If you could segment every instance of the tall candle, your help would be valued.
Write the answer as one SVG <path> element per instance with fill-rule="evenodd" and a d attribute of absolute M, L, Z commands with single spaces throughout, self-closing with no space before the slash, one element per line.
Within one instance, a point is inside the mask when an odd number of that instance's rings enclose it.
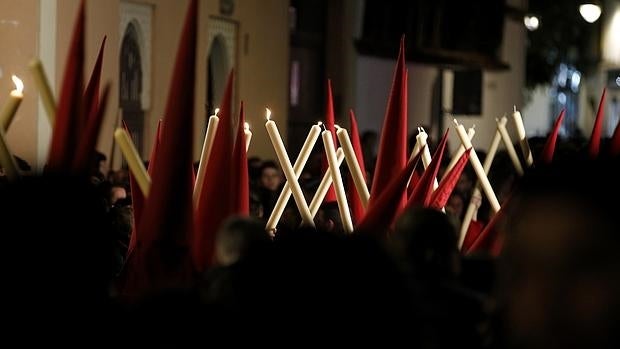
<path fill-rule="evenodd" d="M 114 137 L 120 148 L 128 164 L 129 168 L 133 175 L 144 196 L 147 197 L 149 193 L 151 184 L 151 179 L 147 172 L 141 159 L 129 135 L 125 129 L 118 127 L 114 133 Z"/>
<path fill-rule="evenodd" d="M 314 223 L 302 191 L 287 153 L 276 125 L 274 121 L 270 119 L 271 112 L 268 108 L 266 113 L 267 121 L 265 126 L 285 176 L 292 192 L 293 197 L 300 212 L 302 220 L 302 225 L 314 227 Z"/>
<path fill-rule="evenodd" d="M 450 162 L 446 168 L 444 174 L 444 178 L 451 171 L 465 151 L 465 147 L 461 144 L 457 149 L 454 154 L 453 154 Z M 470 139 L 470 143 L 472 141 L 475 135 L 475 125 L 468 129 L 468 134 L 467 132 L 468 138 Z"/>
<path fill-rule="evenodd" d="M 249 123 L 245 122 L 244 125 L 245 142 L 246 146 L 246 152 L 248 151 L 252 137 L 253 134 L 252 133 L 249 126 Z"/>
<path fill-rule="evenodd" d="M 362 172 L 360 167 L 347 130 L 336 125 L 337 132 L 336 133 L 344 153 L 346 161 L 358 194 L 361 200 L 363 207 L 367 208 L 369 197 L 370 195 Z"/>
<path fill-rule="evenodd" d="M 30 62 L 29 67 L 33 76 L 35 84 L 37 85 L 40 94 L 41 100 L 48 116 L 49 122 L 53 127 L 56 115 L 56 105 L 51 88 L 43 68 L 41 61 L 37 59 Z"/>
<path fill-rule="evenodd" d="M 332 178 L 331 173 L 328 169 L 325 173 L 317 189 L 311 202 L 309 207 L 313 218 L 315 217 L 332 183 Z M 338 166 L 340 166 L 344 160 L 345 156 L 342 148 L 338 148 L 336 152 L 337 162 Z"/>
<path fill-rule="evenodd" d="M 321 131 L 319 125 L 313 125 L 308 134 L 295 163 L 293 168 L 296 180 L 299 178 L 316 142 L 317 141 Z M 289 200 L 292 193 L 290 183 L 285 183 L 272 212 L 267 223 L 266 228 L 267 231 L 274 232 Z M 310 214 L 313 218 L 314 215 Z"/>
<path fill-rule="evenodd" d="M 455 124 L 457 133 L 462 143 L 465 147 L 467 149 L 471 148 L 470 155 L 470 162 L 472 165 L 481 184 L 483 190 L 489 201 L 492 208 L 494 212 L 498 212 L 500 208 L 500 205 L 490 183 L 482 166 L 474 148 L 468 137 L 464 127 L 458 123 L 456 119 L 454 119 L 454 124 Z"/>
<path fill-rule="evenodd" d="M 523 168 L 521 164 L 509 134 L 506 128 L 507 119 L 505 115 L 500 119 L 496 119 L 497 125 L 497 130 L 499 131 L 508 154 L 518 175 L 521 176 L 524 174 Z"/>
<path fill-rule="evenodd" d="M 353 225 L 351 216 L 341 175 L 339 168 L 331 131 L 326 130 L 322 132 L 322 137 L 324 145 L 325 151 L 329 166 L 329 170 L 333 181 L 335 191 L 340 215 L 345 233 L 353 233 Z"/>
<path fill-rule="evenodd" d="M 193 197 L 194 206 L 196 207 L 198 203 L 199 197 L 203 187 L 205 174 L 216 133 L 219 122 L 219 118 L 216 114 L 219 112 L 219 108 L 216 108 L 214 114 L 209 117 L 207 128 L 204 141 L 195 184 L 194 186 Z"/>
<path fill-rule="evenodd" d="M 533 166 L 533 158 L 531 150 L 528 141 L 521 113 L 516 109 L 516 106 L 514 106 L 514 110 L 512 115 L 516 128 L 519 141 L 524 158 L 526 162 L 527 167 Z"/>
<path fill-rule="evenodd" d="M 15 85 L 15 89 L 10 92 L 10 96 L 5 105 L 0 115 L 0 122 L 2 129 L 6 132 L 12 122 L 18 108 L 23 98 L 23 90 L 24 86 L 22 81 L 16 76 L 12 74 L 12 79 Z"/>
<path fill-rule="evenodd" d="M 475 188 L 473 192 L 462 223 L 460 232 L 458 245 L 460 250 L 469 226 L 472 220 L 476 215 L 477 211 L 480 206 L 482 199 L 480 185 L 480 181 L 477 181 Z M 483 168 L 486 174 L 488 175 L 493 161 L 499 147 L 499 144 L 501 140 L 501 136 L 499 130 L 496 130 L 494 137 L 488 150 L 488 152 L 483 164 Z"/>
<path fill-rule="evenodd" d="M 13 181 L 19 178 L 19 174 L 17 165 L 8 145 L 6 141 L 4 130 L 0 129 L 0 165 L 5 175 L 9 181 Z"/>

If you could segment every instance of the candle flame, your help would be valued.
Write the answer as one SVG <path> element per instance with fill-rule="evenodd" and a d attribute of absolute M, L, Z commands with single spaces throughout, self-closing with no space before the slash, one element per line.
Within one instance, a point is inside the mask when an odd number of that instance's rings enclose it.
<path fill-rule="evenodd" d="M 269 108 L 265 108 L 266 110 L 265 115 L 267 120 L 269 121 L 270 119 L 271 114 L 271 110 Z"/>
<path fill-rule="evenodd" d="M 220 109 L 221 108 L 215 108 L 214 114 L 217 116 L 218 112 L 219 114 Z"/>
<path fill-rule="evenodd" d="M 321 126 L 324 124 L 320 121 L 318 121 L 317 124 L 317 126 Z"/>
<path fill-rule="evenodd" d="M 244 129 L 245 131 L 249 131 L 250 127 L 249 123 L 248 122 L 244 122 Z"/>
<path fill-rule="evenodd" d="M 513 105 L 513 109 L 515 113 L 517 112 L 516 105 Z"/>
<path fill-rule="evenodd" d="M 457 120 L 455 119 L 453 119 L 454 124 L 457 126 L 459 126 L 459 124 Z"/>
<path fill-rule="evenodd" d="M 15 89 L 16 92 L 21 94 L 23 92 L 24 86 L 22 80 L 15 75 L 12 75 L 12 80 L 15 85 L 16 88 Z"/>

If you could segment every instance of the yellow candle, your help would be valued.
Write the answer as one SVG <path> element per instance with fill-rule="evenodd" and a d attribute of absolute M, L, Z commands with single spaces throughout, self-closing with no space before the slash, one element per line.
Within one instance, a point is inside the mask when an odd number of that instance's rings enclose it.
<path fill-rule="evenodd" d="M 147 172 L 141 159 L 129 135 L 125 129 L 118 127 L 114 133 L 114 137 L 120 148 L 128 164 L 129 168 L 133 175 L 144 196 L 147 197 L 149 193 L 151 184 L 151 179 Z"/>
<path fill-rule="evenodd" d="M 319 185 L 311 202 L 309 207 L 313 218 L 315 217 L 332 183 L 332 178 L 331 173 L 328 169 L 325 173 Z M 336 153 L 338 168 L 341 165 L 345 157 L 343 149 L 339 147 Z"/>
<path fill-rule="evenodd" d="M 202 190 L 204 182 L 204 177 L 206 173 L 206 170 L 211 151 L 219 122 L 219 118 L 217 115 L 220 109 L 216 107 L 214 115 L 211 115 L 208 122 L 207 129 L 204 141 L 200 160 L 193 192 L 193 198 L 194 206 L 196 207 L 198 202 L 199 196 Z"/>
<path fill-rule="evenodd" d="M 461 226 L 458 245 L 460 250 L 462 246 L 466 233 L 471 222 L 476 216 L 477 211 L 480 206 L 482 199 L 480 185 L 480 181 L 477 181 L 475 188 L 473 192 Z M 483 168 L 486 174 L 488 175 L 493 161 L 498 149 L 501 138 L 499 130 L 496 130 L 495 134 L 488 151 L 487 155 L 483 164 Z"/>
<path fill-rule="evenodd" d="M 317 141 L 321 131 L 319 125 L 313 125 L 311 128 L 303 145 L 295 163 L 293 169 L 295 173 L 295 179 L 299 178 L 307 161 L 311 154 L 313 148 Z M 267 223 L 266 230 L 271 232 L 275 231 L 278 223 L 283 213 L 292 193 L 290 183 L 285 183 L 276 203 Z"/>
<path fill-rule="evenodd" d="M 23 90 L 24 86 L 22 81 L 16 76 L 12 74 L 12 79 L 15 85 L 15 89 L 10 92 L 10 96 L 5 105 L 0 115 L 0 125 L 5 132 L 7 131 L 23 98 Z"/>
<path fill-rule="evenodd" d="M 338 164 L 332 135 L 329 130 L 322 131 L 322 137 L 329 166 L 329 169 L 333 182 L 340 214 L 345 233 L 353 233 L 353 225 L 344 187 Z"/>
<path fill-rule="evenodd" d="M 456 119 L 454 119 L 454 125 L 455 123 L 457 133 L 462 143 L 465 147 L 467 149 L 471 148 L 470 155 L 470 161 L 482 186 L 482 188 L 490 203 L 492 209 L 495 212 L 499 211 L 500 207 L 499 203 L 490 183 L 476 153 L 474 148 L 468 137 L 464 127 L 458 123 Z"/>
<path fill-rule="evenodd" d="M 432 160 L 430 153 L 429 147 L 425 145 L 427 145 L 427 140 L 428 136 L 424 129 L 420 127 L 420 131 L 416 137 L 416 142 L 421 149 L 423 146 L 422 161 L 425 170 L 429 166 Z M 438 189 L 438 183 L 436 178 L 434 178 L 433 190 Z"/>
<path fill-rule="evenodd" d="M 533 166 L 533 158 L 531 150 L 528 142 L 524 125 L 521 113 L 516 109 L 516 106 L 514 106 L 514 111 L 512 115 L 516 128 L 521 148 L 527 167 Z"/>
<path fill-rule="evenodd" d="M 360 167 L 347 130 L 336 125 L 337 132 L 337 136 L 343 150 L 346 161 L 358 194 L 362 202 L 363 207 L 367 208 L 368 201 L 370 195 L 362 172 Z"/>
<path fill-rule="evenodd" d="M 49 122 L 53 127 L 55 119 L 57 109 L 55 100 L 43 67 L 41 61 L 37 59 L 30 62 L 29 67 L 33 76 L 35 84 L 38 86 L 39 91 L 42 102 L 48 116 Z"/>
<path fill-rule="evenodd" d="M 454 154 L 453 154 L 450 162 L 446 168 L 444 174 L 444 178 L 451 171 L 465 151 L 465 147 L 461 144 L 457 149 Z M 475 125 L 468 129 L 468 134 L 467 132 L 468 138 L 470 139 L 470 143 L 472 141 L 475 135 Z"/>
<path fill-rule="evenodd" d="M 524 174 L 523 168 L 521 164 L 513 144 L 509 134 L 506 128 L 507 119 L 505 115 L 500 119 L 496 119 L 497 125 L 497 130 L 499 131 L 508 154 L 518 175 L 521 176 Z"/>
<path fill-rule="evenodd" d="M 293 197 L 300 212 L 302 220 L 302 225 L 314 227 L 315 226 L 313 221 L 302 191 L 296 176 L 276 125 L 274 121 L 270 119 L 271 112 L 268 108 L 266 113 L 267 121 L 265 126 L 285 176 L 292 192 Z"/>
<path fill-rule="evenodd" d="M 0 165 L 5 175 L 9 181 L 13 181 L 19 178 L 19 174 L 17 165 L 8 145 L 6 139 L 4 131 L 0 128 Z"/>
<path fill-rule="evenodd" d="M 253 134 L 252 133 L 250 130 L 249 123 L 245 122 L 244 125 L 245 142 L 246 148 L 246 153 L 248 151 L 252 137 Z"/>

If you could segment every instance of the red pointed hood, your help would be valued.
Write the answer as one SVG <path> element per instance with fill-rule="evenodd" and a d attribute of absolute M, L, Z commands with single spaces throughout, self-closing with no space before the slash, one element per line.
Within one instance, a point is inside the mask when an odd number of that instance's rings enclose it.
<path fill-rule="evenodd" d="M 238 215 L 249 215 L 249 179 L 245 137 L 244 126 L 245 123 L 244 108 L 243 102 L 241 102 L 238 125 L 236 135 L 236 139 L 233 154 L 233 167 L 231 173 L 232 179 L 233 177 L 230 195 L 231 195 L 231 213 Z"/>
<path fill-rule="evenodd" d="M 427 207 L 430 205 L 434 187 L 434 182 L 440 167 L 447 141 L 448 129 L 445 133 L 438 147 L 433 155 L 432 160 L 415 187 L 407 204 L 408 208 L 416 206 L 422 206 Z"/>
<path fill-rule="evenodd" d="M 429 206 L 440 211 L 447 203 L 463 171 L 469 160 L 469 156 L 472 148 L 468 148 L 460 157 L 456 164 L 439 184 L 438 188 L 433 193 Z"/>
<path fill-rule="evenodd" d="M 543 164 L 549 164 L 552 162 L 556 144 L 557 139 L 561 125 L 565 115 L 565 111 L 563 108 L 562 110 L 556 120 L 555 120 L 552 132 L 549 135 L 547 139 L 541 154 L 540 157 L 540 162 Z"/>
<path fill-rule="evenodd" d="M 373 207 L 383 191 L 386 190 L 392 178 L 398 174 L 405 167 L 407 158 L 407 82 L 405 60 L 405 53 L 404 36 L 401 40 L 400 49 L 395 69 L 393 81 L 382 128 L 379 146 L 370 197 L 369 208 Z M 397 206 L 400 210 L 406 205 L 406 193 L 403 191 Z"/>
<path fill-rule="evenodd" d="M 601 135 L 602 127 L 604 116 L 604 104 L 606 93 L 606 88 L 604 88 L 600 100 L 596 117 L 591 136 L 588 148 L 588 153 L 591 159 L 593 159 L 597 157 L 599 153 Z"/>
<path fill-rule="evenodd" d="M 234 72 L 230 72 L 218 115 L 220 119 L 214 140 L 212 151 L 207 166 L 203 184 L 196 208 L 195 216 L 196 228 L 194 235 L 192 247 L 192 255 L 195 268 L 199 271 L 203 271 L 212 262 L 215 244 L 215 235 L 220 225 L 231 213 L 230 209 L 231 205 L 230 200 L 232 158 L 233 148 L 232 92 L 233 88 Z"/>
<path fill-rule="evenodd" d="M 193 280 L 193 271 L 189 252 L 190 240 L 193 229 L 193 212 L 192 195 L 193 191 L 192 172 L 194 98 L 198 4 L 196 0 L 191 0 L 185 21 L 178 49 L 166 106 L 160 147 L 153 165 L 152 186 L 139 222 L 137 234 L 138 241 L 134 252 L 127 262 L 127 277 L 124 292 L 133 296 L 171 287 L 177 288 L 190 286 Z"/>
<path fill-rule="evenodd" d="M 395 219 L 402 211 L 399 207 L 401 197 L 406 190 L 407 183 L 419 160 L 423 152 L 420 152 L 410 161 L 390 183 L 386 189 L 376 198 L 375 205 L 369 207 L 362 221 L 357 226 L 355 230 L 364 234 L 384 236 L 393 223 Z"/>
<path fill-rule="evenodd" d="M 332 80 L 328 79 L 327 84 L 327 93 L 325 109 L 325 125 L 326 129 L 330 131 L 335 147 L 337 148 L 338 141 L 335 132 L 335 117 L 333 103 L 333 97 L 331 81 Z M 336 202 L 337 200 L 333 184 L 329 188 L 329 189 L 324 199 L 324 203 L 331 202 Z M 322 160 L 322 172 L 323 174 L 327 172 L 329 167 L 326 156 L 323 153 Z"/>
<path fill-rule="evenodd" d="M 347 185 L 348 197 L 352 218 L 354 223 L 360 222 L 364 215 L 365 211 L 362 201 L 355 187 L 351 174 L 349 173 L 347 177 Z M 361 144 L 357 122 L 353 110 L 350 110 L 349 117 L 350 115 L 350 137 L 354 152 L 364 178 L 366 181 L 366 173 L 364 161 L 364 157 Z"/>
<path fill-rule="evenodd" d="M 48 155 L 47 171 L 54 172 L 68 172 L 72 165 L 73 155 L 77 147 L 80 133 L 79 126 L 81 122 L 80 117 L 82 97 L 82 87 L 84 58 L 85 5 L 83 0 L 80 4 L 76 21 L 74 27 L 69 51 L 66 62 L 55 123 L 53 129 L 49 157 Z"/>

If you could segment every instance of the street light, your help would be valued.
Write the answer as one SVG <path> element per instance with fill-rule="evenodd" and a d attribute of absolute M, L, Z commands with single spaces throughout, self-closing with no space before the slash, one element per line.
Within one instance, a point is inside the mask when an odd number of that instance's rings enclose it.
<path fill-rule="evenodd" d="M 599 18 L 601 14 L 601 8 L 598 4 L 592 3 L 586 3 L 579 6 L 579 11 L 581 15 L 588 23 L 592 23 L 596 22 Z"/>

